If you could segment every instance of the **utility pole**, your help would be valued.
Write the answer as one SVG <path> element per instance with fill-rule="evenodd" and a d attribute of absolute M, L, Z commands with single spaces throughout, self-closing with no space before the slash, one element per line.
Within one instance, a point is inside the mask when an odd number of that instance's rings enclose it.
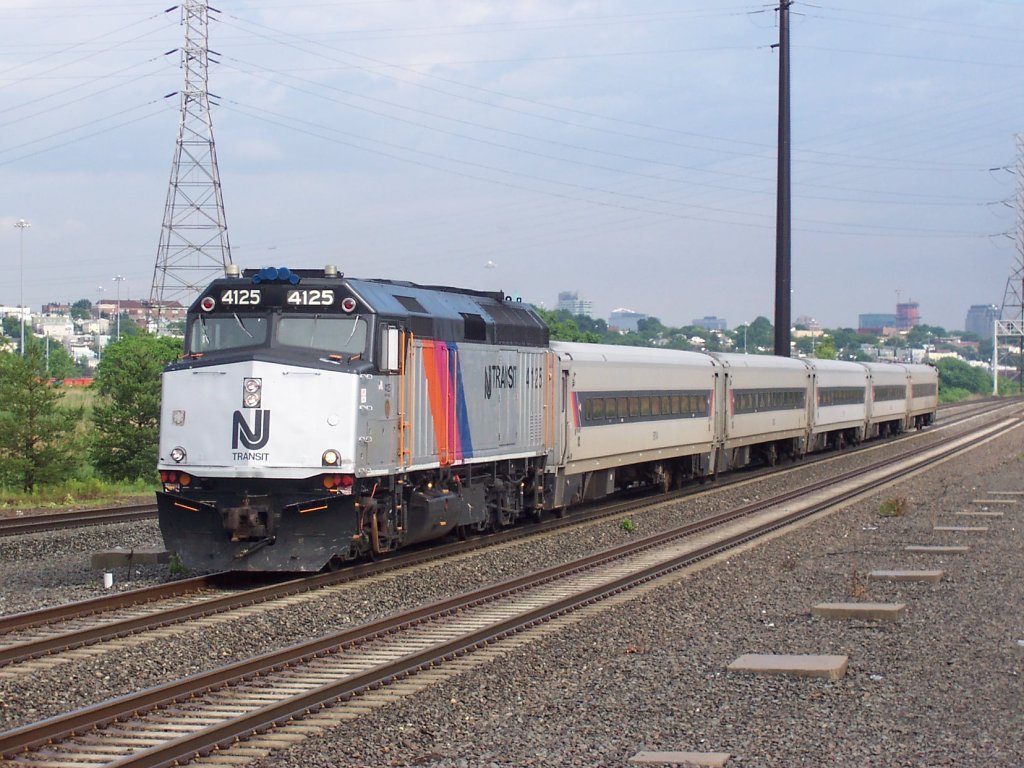
<path fill-rule="evenodd" d="M 777 181 L 776 270 L 774 352 L 776 356 L 790 357 L 791 281 L 791 235 L 790 126 L 790 74 L 789 9 L 793 0 L 780 0 L 779 13 L 779 67 Z"/>
<path fill-rule="evenodd" d="M 181 23 L 185 30 L 185 42 L 181 52 L 181 65 L 184 72 L 184 87 L 180 94 L 180 124 L 173 160 L 150 298 L 150 319 L 159 335 L 163 330 L 165 302 L 174 300 L 188 306 L 200 290 L 212 279 L 222 275 L 226 266 L 232 262 L 213 133 L 208 86 L 208 71 L 211 54 L 218 55 L 208 48 L 209 11 L 219 12 L 202 0 L 183 0 L 181 6 Z"/>
<path fill-rule="evenodd" d="M 30 223 L 23 219 L 19 219 L 14 225 L 20 232 L 19 260 L 20 284 L 19 302 L 20 330 L 20 354 L 23 358 L 25 354 L 25 318 L 24 293 L 24 234 L 26 229 L 32 226 Z"/>
<path fill-rule="evenodd" d="M 120 275 L 117 275 L 111 279 L 117 284 L 116 303 L 116 340 L 120 341 L 120 322 L 121 316 L 120 293 L 120 285 L 126 278 Z"/>
<path fill-rule="evenodd" d="M 1024 135 L 1017 133 L 1016 140 L 1018 156 L 1014 172 L 1016 177 L 1016 203 L 1017 225 L 1015 237 L 1016 261 L 1013 271 L 1007 281 L 999 316 L 1000 320 L 996 323 L 993 341 L 995 351 L 998 347 L 998 339 L 1000 335 L 1014 337 L 1018 339 L 1018 380 L 1020 391 L 1024 392 Z"/>

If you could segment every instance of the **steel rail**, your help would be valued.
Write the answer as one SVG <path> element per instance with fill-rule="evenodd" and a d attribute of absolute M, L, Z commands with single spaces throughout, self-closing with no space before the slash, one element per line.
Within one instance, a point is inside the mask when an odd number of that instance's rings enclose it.
<path fill-rule="evenodd" d="M 648 496 L 606 504 L 594 510 L 577 513 L 568 518 L 527 525 L 461 542 L 434 545 L 428 549 L 393 555 L 381 561 L 350 566 L 343 571 L 304 577 L 204 600 L 165 611 L 100 623 L 95 626 L 0 647 L 0 666 L 125 636 L 347 582 L 397 569 L 415 566 L 482 548 L 634 511 L 640 508 L 668 502 L 711 490 L 697 485 L 654 497 Z M 228 589 L 249 576 L 226 572 L 196 578 L 6 617 L 0 617 L 0 633 L 67 621 L 85 616 L 203 592 L 210 589 Z M 746 482 L 780 470 L 776 467 L 739 473 L 716 485 L 716 489 L 735 483 Z M 848 451 L 841 453 L 827 453 L 789 469 L 852 454 Z M 860 446 L 869 449 L 879 444 Z M 913 437 L 917 433 L 909 433 L 903 437 Z"/>
<path fill-rule="evenodd" d="M 154 518 L 157 513 L 156 505 L 151 503 L 118 507 L 81 509 L 77 511 L 29 514 L 21 516 L 0 518 L 0 536 L 7 536 L 97 525 L 122 523 Z"/>
<path fill-rule="evenodd" d="M 413 671 L 434 660 L 446 658 L 562 612 L 593 601 L 743 543 L 865 493 L 874 488 L 970 449 L 973 442 L 991 439 L 1020 426 L 1019 418 L 979 430 L 975 436 L 953 438 L 951 447 L 930 446 L 911 453 L 926 456 L 882 478 L 867 481 L 764 524 L 665 563 L 661 563 L 560 602 L 519 615 L 438 646 L 373 669 L 364 674 L 315 689 L 140 752 L 110 764 L 114 766 L 168 766 L 277 724 L 334 700 Z M 386 618 L 343 632 L 144 691 L 136 696 L 124 697 L 0 735 L 0 754 L 12 759 L 22 751 L 80 731 L 138 715 L 202 691 L 210 691 L 252 676 L 263 674 L 399 630 L 430 617 L 437 617 L 625 557 L 679 538 L 712 525 L 711 520 L 703 520 L 598 553 L 567 565 L 551 568 Z M 810 492 L 802 489 L 713 516 L 720 521 L 734 519 Z M 846 478 L 878 471 L 877 466 L 843 474 Z M 832 486 L 841 478 L 831 478 L 812 487 Z"/>

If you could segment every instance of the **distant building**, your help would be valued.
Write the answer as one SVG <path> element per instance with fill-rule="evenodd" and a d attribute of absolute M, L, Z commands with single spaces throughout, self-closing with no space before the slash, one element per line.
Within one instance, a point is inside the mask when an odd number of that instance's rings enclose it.
<path fill-rule="evenodd" d="M 920 324 L 920 311 L 918 302 L 909 301 L 911 302 L 897 303 L 896 323 L 896 327 L 901 330 L 908 330 Z"/>
<path fill-rule="evenodd" d="M 622 331 L 637 331 L 639 321 L 647 319 L 648 315 L 625 308 L 618 308 L 611 312 L 609 318 L 609 325 Z"/>
<path fill-rule="evenodd" d="M 999 309 L 994 305 L 972 305 L 967 313 L 964 327 L 965 331 L 976 335 L 982 339 L 991 339 L 993 334 L 994 321 L 999 318 Z"/>
<path fill-rule="evenodd" d="M 0 317 L 18 317 L 19 319 L 23 317 L 27 322 L 31 321 L 32 315 L 31 309 L 27 307 L 6 306 L 0 305 Z"/>
<path fill-rule="evenodd" d="M 557 311 L 565 310 L 569 312 L 573 315 L 579 315 L 592 316 L 593 310 L 593 305 L 592 301 L 585 299 L 580 299 L 577 291 L 566 291 L 558 293 Z"/>
<path fill-rule="evenodd" d="M 140 327 L 145 328 L 151 314 L 149 302 L 129 299 L 114 300 L 105 298 L 94 305 L 101 317 L 116 318 L 119 306 L 122 314 L 127 315 L 130 320 Z M 188 309 L 176 301 L 165 301 L 162 305 L 163 310 L 162 317 L 164 322 L 173 322 L 185 319 Z"/>
<path fill-rule="evenodd" d="M 693 320 L 691 324 L 693 326 L 703 328 L 710 331 L 723 331 L 727 330 L 727 320 L 723 318 L 719 318 L 715 316 L 705 316 L 705 317 Z"/>
<path fill-rule="evenodd" d="M 73 336 L 75 332 L 73 323 L 68 315 L 64 314 L 58 314 L 56 315 L 44 315 L 35 318 L 32 324 L 35 331 L 44 336 L 60 340 L 62 341 Z"/>
<path fill-rule="evenodd" d="M 881 335 L 886 328 L 895 328 L 897 325 L 897 318 L 896 314 L 876 313 L 858 314 L 858 333 L 873 333 Z"/>
<path fill-rule="evenodd" d="M 797 317 L 794 322 L 794 326 L 802 326 L 809 331 L 820 331 L 821 329 L 820 325 L 814 317 L 804 315 Z"/>

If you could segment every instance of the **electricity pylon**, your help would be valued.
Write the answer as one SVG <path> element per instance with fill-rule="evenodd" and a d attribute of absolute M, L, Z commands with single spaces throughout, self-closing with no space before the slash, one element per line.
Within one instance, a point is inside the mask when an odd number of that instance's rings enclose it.
<path fill-rule="evenodd" d="M 165 304 L 173 300 L 187 307 L 205 284 L 223 274 L 225 267 L 232 262 L 213 133 L 208 86 L 208 71 L 211 51 L 208 46 L 208 11 L 220 12 L 199 0 L 183 0 L 181 7 L 181 23 L 185 30 L 185 42 L 181 52 L 181 65 L 184 72 L 184 87 L 180 94 L 180 124 L 173 160 L 150 298 L 150 314 L 157 333 L 162 333 L 165 323 Z"/>
<path fill-rule="evenodd" d="M 1015 171 L 1016 181 L 1016 198 L 1017 228 L 1014 240 L 1017 254 L 1016 263 L 1006 285 L 999 317 L 995 324 L 993 343 L 994 376 L 998 377 L 998 348 L 1000 336 L 1014 338 L 1018 340 L 1019 368 L 1024 365 L 1024 135 L 1018 134 L 1016 138 L 1018 157 Z M 1020 386 L 1024 392 L 1024 371 L 1018 370 Z"/>

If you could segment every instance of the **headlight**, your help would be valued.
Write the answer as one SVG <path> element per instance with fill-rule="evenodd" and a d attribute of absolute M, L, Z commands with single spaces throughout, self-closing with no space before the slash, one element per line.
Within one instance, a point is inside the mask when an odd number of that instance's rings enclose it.
<path fill-rule="evenodd" d="M 336 466 L 340 460 L 340 454 L 335 450 L 329 449 L 322 454 L 322 464 L 325 466 Z"/>
<path fill-rule="evenodd" d="M 173 461 L 177 463 L 181 463 L 185 460 L 187 455 L 185 449 L 179 446 L 174 448 L 170 452 L 170 456 Z"/>
<path fill-rule="evenodd" d="M 258 378 L 243 378 L 243 406 L 247 408 L 259 408 L 261 404 L 262 379 Z"/>

